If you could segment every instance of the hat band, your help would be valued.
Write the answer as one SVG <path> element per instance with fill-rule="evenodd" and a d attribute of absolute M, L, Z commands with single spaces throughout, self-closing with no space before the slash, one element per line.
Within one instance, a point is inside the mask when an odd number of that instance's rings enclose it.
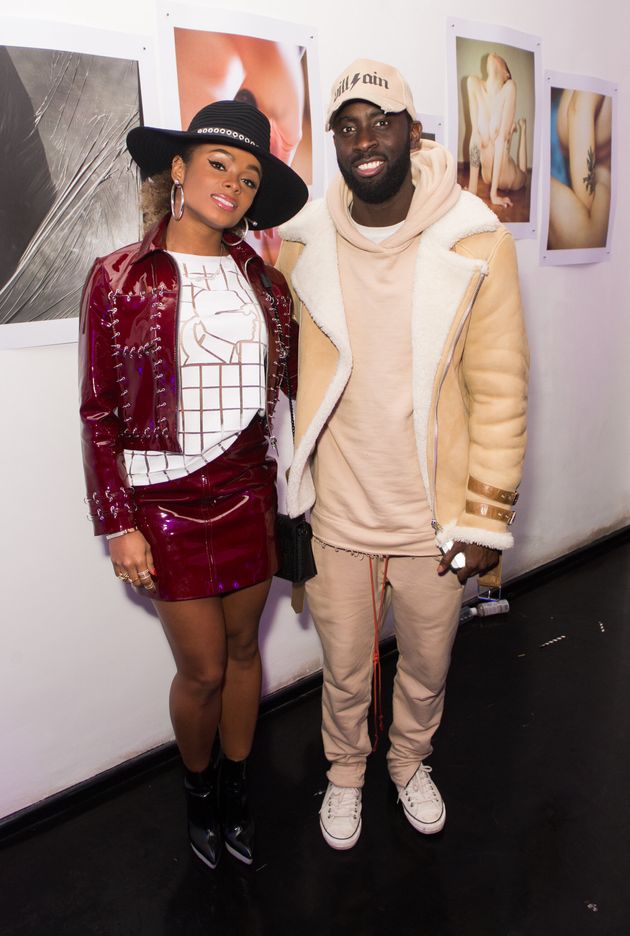
<path fill-rule="evenodd" d="M 196 134 L 216 134 L 225 135 L 246 143 L 257 148 L 259 148 L 258 144 L 243 134 L 231 129 L 215 127 L 205 127 L 196 130 Z"/>

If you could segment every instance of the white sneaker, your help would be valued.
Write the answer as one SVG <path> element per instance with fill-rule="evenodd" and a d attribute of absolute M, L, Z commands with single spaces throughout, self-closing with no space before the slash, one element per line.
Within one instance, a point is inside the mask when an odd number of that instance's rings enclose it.
<path fill-rule="evenodd" d="M 402 804 L 405 816 L 414 829 L 425 834 L 432 834 L 441 831 L 445 824 L 446 812 L 444 803 L 436 786 L 429 775 L 432 768 L 421 763 L 415 773 L 405 787 L 396 785 L 399 794 L 398 799 Z"/>
<path fill-rule="evenodd" d="M 323 836 L 328 845 L 337 850 L 344 850 L 352 848 L 358 840 L 361 832 L 362 824 L 361 816 L 362 800 L 362 789 L 351 787 L 340 787 L 329 782 L 320 811 L 320 824 Z"/>

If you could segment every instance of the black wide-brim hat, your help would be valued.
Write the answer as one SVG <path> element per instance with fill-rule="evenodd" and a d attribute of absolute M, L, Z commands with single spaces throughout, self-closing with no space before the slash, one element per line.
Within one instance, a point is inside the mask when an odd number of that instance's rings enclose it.
<path fill-rule="evenodd" d="M 175 131 L 145 126 L 133 128 L 127 136 L 127 149 L 145 177 L 154 175 L 171 167 L 173 157 L 182 153 L 183 145 L 219 142 L 252 153 L 259 160 L 262 170 L 261 184 L 247 215 L 250 224 L 257 229 L 273 228 L 294 216 L 308 200 L 308 188 L 297 173 L 270 152 L 270 125 L 266 116 L 253 105 L 235 101 L 219 101 L 206 106 L 195 115 L 186 131 Z"/>

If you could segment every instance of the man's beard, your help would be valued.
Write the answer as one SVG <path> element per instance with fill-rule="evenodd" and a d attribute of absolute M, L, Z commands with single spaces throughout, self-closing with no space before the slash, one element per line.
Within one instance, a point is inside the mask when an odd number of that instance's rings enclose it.
<path fill-rule="evenodd" d="M 367 179 L 359 178 L 352 173 L 351 169 L 339 165 L 340 172 L 352 193 L 363 202 L 374 204 L 383 203 L 395 195 L 400 189 L 410 169 L 410 151 L 405 151 L 394 161 L 389 161 L 382 177 Z M 365 162 L 366 157 L 362 157 Z"/>

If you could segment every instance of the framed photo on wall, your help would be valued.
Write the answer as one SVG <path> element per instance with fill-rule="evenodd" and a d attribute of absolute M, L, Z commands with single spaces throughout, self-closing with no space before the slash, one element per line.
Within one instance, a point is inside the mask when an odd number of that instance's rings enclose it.
<path fill-rule="evenodd" d="M 616 196 L 617 105 L 618 91 L 617 84 L 595 78 L 548 71 L 545 75 L 545 127 L 543 137 L 543 204 L 540 247 L 540 261 L 543 266 L 599 262 L 610 259 Z"/>
<path fill-rule="evenodd" d="M 164 125 L 186 129 L 192 117 L 204 106 L 217 100 L 240 100 L 254 104 L 265 113 L 271 123 L 271 151 L 293 168 L 307 184 L 312 196 L 321 195 L 323 187 L 323 119 L 319 88 L 315 33 L 307 27 L 252 15 L 174 3 L 162 3 L 159 9 L 159 43 L 162 63 L 160 87 Z M 274 229 L 249 235 L 252 244 L 267 262 L 275 262 L 281 241 Z"/>
<path fill-rule="evenodd" d="M 541 116 L 540 38 L 503 27 L 449 18 L 447 25 L 448 47 L 448 146 L 458 162 L 458 180 L 463 188 L 479 196 L 497 215 L 516 237 L 535 237 L 537 233 L 537 191 L 539 171 L 538 161 Z"/>
<path fill-rule="evenodd" d="M 124 145 L 127 132 L 141 121 L 141 113 L 150 120 L 158 116 L 149 42 L 142 37 L 35 20 L 0 18 L 0 94 L 2 99 L 0 187 L 0 347 L 9 348 L 76 341 L 82 287 L 94 259 L 139 238 L 141 220 L 138 205 L 138 176 Z"/>

